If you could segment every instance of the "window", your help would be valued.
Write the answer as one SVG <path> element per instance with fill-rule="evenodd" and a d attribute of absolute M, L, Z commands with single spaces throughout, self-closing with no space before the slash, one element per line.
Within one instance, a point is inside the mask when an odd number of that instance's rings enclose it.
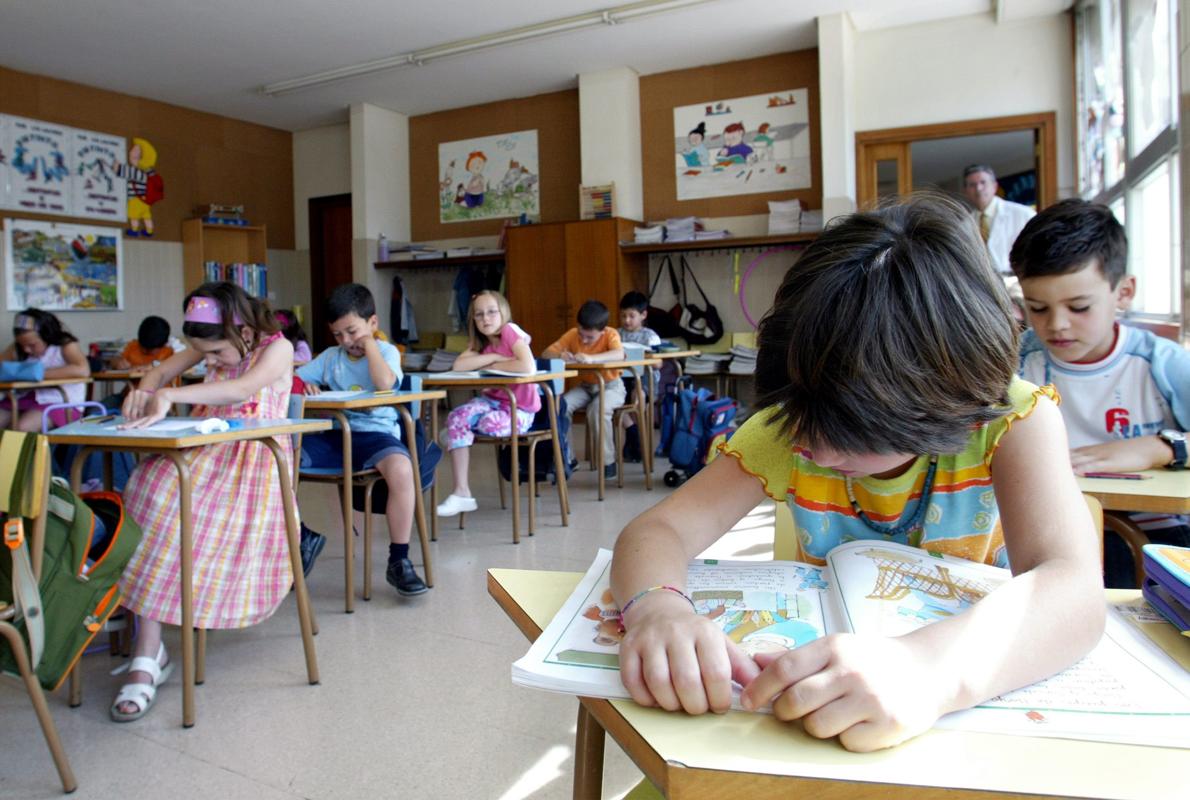
<path fill-rule="evenodd" d="M 1084 0 L 1076 6 L 1076 90 L 1079 136 L 1078 159 L 1079 192 L 1085 198 L 1108 205 L 1126 226 L 1130 245 L 1129 270 L 1137 276 L 1138 292 L 1132 311 L 1139 316 L 1168 319 L 1181 317 L 1180 222 L 1177 113 L 1176 40 L 1176 5 L 1172 0 Z"/>

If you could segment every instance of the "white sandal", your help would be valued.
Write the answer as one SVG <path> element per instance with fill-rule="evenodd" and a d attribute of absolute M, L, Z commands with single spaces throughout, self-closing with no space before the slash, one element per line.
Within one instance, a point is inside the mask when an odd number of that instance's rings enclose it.
<path fill-rule="evenodd" d="M 161 660 L 167 657 L 164 644 L 160 643 L 156 658 L 145 656 L 139 656 L 133 659 L 126 669 L 122 668 L 117 671 L 144 672 L 151 677 L 151 683 L 126 683 L 120 689 L 110 708 L 110 715 L 113 720 L 119 722 L 127 722 L 139 719 L 151 708 L 154 703 L 158 687 L 168 679 L 174 669 L 172 661 L 162 665 Z M 137 709 L 132 712 L 122 712 L 119 707 L 126 703 L 132 703 Z"/>

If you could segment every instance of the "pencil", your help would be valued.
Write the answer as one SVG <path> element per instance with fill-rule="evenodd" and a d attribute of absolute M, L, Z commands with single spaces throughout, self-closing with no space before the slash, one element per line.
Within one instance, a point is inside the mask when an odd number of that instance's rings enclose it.
<path fill-rule="evenodd" d="M 1108 472 L 1087 472 L 1082 475 L 1088 478 L 1114 479 L 1133 480 L 1142 480 L 1149 479 L 1153 476 L 1136 473 Z"/>

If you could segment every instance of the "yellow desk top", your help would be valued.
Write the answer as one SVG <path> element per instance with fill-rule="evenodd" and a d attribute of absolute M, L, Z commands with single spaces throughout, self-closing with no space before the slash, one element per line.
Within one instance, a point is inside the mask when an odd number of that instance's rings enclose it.
<path fill-rule="evenodd" d="M 403 391 L 383 393 L 363 393 L 355 397 L 339 399 L 324 399 L 317 395 L 307 395 L 304 401 L 304 408 L 308 410 L 349 410 L 426 402 L 445 398 L 446 392 L 439 390 L 432 391 Z"/>
<path fill-rule="evenodd" d="M 54 429 L 47 434 L 51 444 L 75 444 L 94 447 L 155 450 L 185 449 L 219 443 L 330 430 L 332 426 L 331 420 L 307 419 L 255 419 L 235 420 L 241 425 L 228 431 L 205 434 L 192 429 L 164 430 L 143 429 L 119 430 L 114 429 L 116 421 L 103 418 L 92 418 Z M 181 421 L 187 418 L 167 417 L 168 421 Z M 195 425 L 203 418 L 194 418 Z"/>
<path fill-rule="evenodd" d="M 51 388 L 79 383 L 87 384 L 92 382 L 92 377 L 86 377 L 65 378 L 53 379 L 45 379 L 38 381 L 0 381 L 0 391 L 17 390 L 30 390 L 42 388 Z"/>
<path fill-rule="evenodd" d="M 451 377 L 436 373 L 420 373 L 423 386 L 438 386 L 454 388 L 477 387 L 489 387 L 549 382 L 554 380 L 575 377 L 578 373 L 568 368 L 564 370 L 558 371 L 540 372 L 516 376 L 492 375 L 481 375 L 477 377 Z"/>
<path fill-rule="evenodd" d="M 1140 480 L 1077 477 L 1077 481 L 1081 492 L 1095 496 L 1107 511 L 1143 511 L 1157 513 L 1190 513 L 1190 471 L 1178 470 L 1152 469 L 1138 473 L 1150 477 Z"/>
<path fill-rule="evenodd" d="M 864 754 L 846 752 L 835 740 L 818 740 L 805 734 L 799 726 L 779 722 L 770 715 L 741 712 L 695 717 L 640 707 L 630 701 L 607 701 L 671 769 L 675 767 L 861 783 L 946 787 L 973 791 L 1144 800 L 1175 797 L 1186 772 L 1187 754 L 1181 750 L 1094 742 L 935 730 L 890 750 Z M 488 570 L 489 591 L 528 638 L 536 638 L 582 577 L 580 573 L 503 569 Z M 879 797 L 883 787 L 862 787 Z M 860 786 L 837 795 L 850 797 Z M 1121 595 L 1136 598 L 1137 591 Z"/>

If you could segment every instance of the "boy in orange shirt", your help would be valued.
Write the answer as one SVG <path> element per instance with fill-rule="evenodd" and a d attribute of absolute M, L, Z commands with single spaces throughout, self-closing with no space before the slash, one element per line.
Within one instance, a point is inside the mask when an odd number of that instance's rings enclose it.
<path fill-rule="evenodd" d="M 580 308 L 577 315 L 577 327 L 570 329 L 541 353 L 543 358 L 562 358 L 568 362 L 587 363 L 598 363 L 623 360 L 625 356 L 618 331 L 608 325 L 610 315 L 607 306 L 596 300 L 587 300 Z M 605 408 L 599 408 L 599 395 L 598 378 L 593 371 L 580 371 L 579 384 L 564 393 L 567 417 L 572 417 L 575 410 L 591 407 L 588 412 L 588 425 L 601 413 L 603 417 L 603 433 L 602 442 L 604 471 L 605 479 L 617 476 L 612 423 L 612 411 L 625 403 L 626 391 L 618 369 L 601 370 L 605 383 Z"/>
<path fill-rule="evenodd" d="M 174 349 L 168 345 L 170 333 L 169 322 L 158 316 L 148 316 L 142 320 L 138 330 L 137 339 L 128 343 L 120 354 L 111 360 L 112 369 L 123 370 L 150 366 L 164 361 L 174 354 Z"/>

